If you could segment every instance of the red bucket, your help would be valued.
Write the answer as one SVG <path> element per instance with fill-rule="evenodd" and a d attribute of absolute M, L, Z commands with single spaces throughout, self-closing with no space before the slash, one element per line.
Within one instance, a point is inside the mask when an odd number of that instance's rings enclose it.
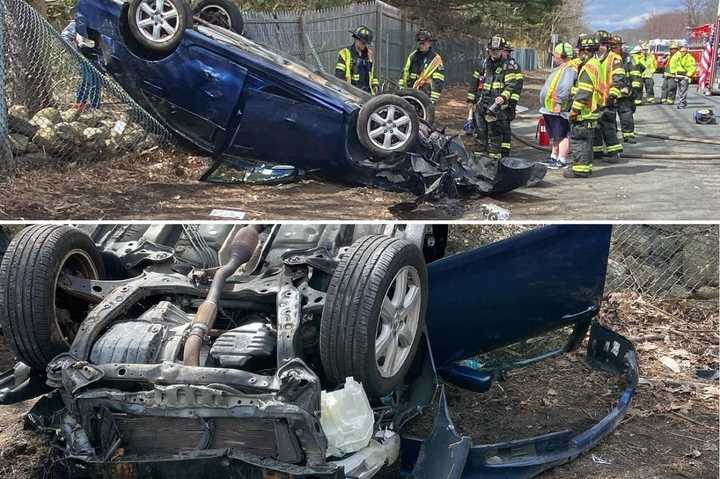
<path fill-rule="evenodd" d="M 548 133 L 545 120 L 543 116 L 541 116 L 538 122 L 536 134 L 536 138 L 539 146 L 549 147 L 551 143 L 549 133 Z"/>

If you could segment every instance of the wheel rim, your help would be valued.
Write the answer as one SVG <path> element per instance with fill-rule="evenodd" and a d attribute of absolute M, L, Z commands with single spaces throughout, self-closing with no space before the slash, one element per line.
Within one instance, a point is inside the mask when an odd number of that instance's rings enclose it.
<path fill-rule="evenodd" d="M 415 109 L 417 113 L 421 119 L 427 121 L 428 117 L 427 110 L 424 104 L 418 99 L 414 97 L 410 96 L 402 97 L 402 98 L 410 103 Z"/>
<path fill-rule="evenodd" d="M 376 365 L 381 376 L 387 378 L 395 376 L 402 369 L 410 354 L 419 328 L 422 300 L 422 294 L 418 270 L 411 266 L 406 266 L 397 273 L 386 292 L 382 303 L 375 341 L 375 355 Z"/>
<path fill-rule="evenodd" d="M 99 273 L 97 267 L 88 253 L 80 248 L 69 251 L 61 261 L 53 286 L 53 315 L 54 329 L 59 335 L 59 341 L 69 346 L 74 338 L 80 324 L 84 319 L 88 303 L 62 292 L 59 283 L 65 274 L 91 280 L 99 280 Z"/>
<path fill-rule="evenodd" d="M 157 43 L 163 43 L 176 35 L 180 27 L 179 14 L 174 2 L 170 0 L 142 0 L 135 14 L 135 20 L 139 30 L 143 37 L 152 42 Z"/>
<path fill-rule="evenodd" d="M 404 109 L 395 105 L 389 105 L 380 108 L 373 113 L 367 123 L 367 132 L 370 140 L 374 146 L 387 151 L 396 151 L 405 147 L 411 138 L 412 121 L 409 113 Z"/>
<path fill-rule="evenodd" d="M 203 20 L 214 25 L 227 29 L 231 29 L 232 25 L 232 21 L 229 12 L 221 6 L 215 5 L 209 5 L 202 8 L 199 13 L 199 17 Z"/>

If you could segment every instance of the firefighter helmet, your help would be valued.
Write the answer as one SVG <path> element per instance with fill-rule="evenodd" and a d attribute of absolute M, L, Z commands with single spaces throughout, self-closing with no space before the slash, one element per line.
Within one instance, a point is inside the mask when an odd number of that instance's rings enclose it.
<path fill-rule="evenodd" d="M 672 42 L 674 43 L 671 43 L 669 49 L 672 50 L 678 50 L 680 49 L 680 45 L 676 42 Z"/>
<path fill-rule="evenodd" d="M 616 47 L 619 46 L 624 45 L 625 41 L 624 43 L 622 36 L 616 34 L 612 34 L 610 38 L 609 44 Z"/>
<path fill-rule="evenodd" d="M 510 52 L 514 51 L 514 47 L 512 46 L 511 42 L 506 40 L 505 45 L 503 48 L 503 50 Z"/>
<path fill-rule="evenodd" d="M 421 42 L 430 41 L 430 42 L 434 41 L 433 33 L 428 30 L 422 29 L 417 32 L 416 37 L 416 41 Z"/>
<path fill-rule="evenodd" d="M 505 38 L 496 35 L 492 37 L 492 38 L 488 44 L 488 49 L 494 50 L 498 50 L 507 49 L 509 44 Z"/>
<path fill-rule="evenodd" d="M 362 41 L 368 45 L 371 45 L 373 41 L 373 32 L 367 26 L 361 26 L 354 30 L 350 32 L 353 38 L 357 39 Z"/>
<path fill-rule="evenodd" d="M 604 30 L 600 30 L 595 33 L 595 37 L 596 37 L 599 44 L 602 45 L 606 45 L 611 43 L 611 35 L 608 31 Z"/>
<path fill-rule="evenodd" d="M 577 49 L 582 50 L 597 51 L 600 46 L 599 38 L 595 35 L 581 35 L 578 40 Z"/>
<path fill-rule="evenodd" d="M 705 109 L 697 111 L 694 115 L 695 122 L 700 125 L 706 125 L 715 124 L 716 120 L 713 111 L 709 109 Z"/>
<path fill-rule="evenodd" d="M 644 49 L 642 46 L 638 45 L 632 49 L 631 53 L 636 54 L 641 53 L 645 50 Z"/>

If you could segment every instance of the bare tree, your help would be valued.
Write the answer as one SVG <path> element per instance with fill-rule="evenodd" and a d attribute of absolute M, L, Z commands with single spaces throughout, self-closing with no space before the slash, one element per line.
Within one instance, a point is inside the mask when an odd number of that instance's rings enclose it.
<path fill-rule="evenodd" d="M 687 12 L 688 20 L 688 26 L 694 26 L 700 24 L 709 3 L 709 0 L 681 0 L 681 2 L 685 7 Z"/>

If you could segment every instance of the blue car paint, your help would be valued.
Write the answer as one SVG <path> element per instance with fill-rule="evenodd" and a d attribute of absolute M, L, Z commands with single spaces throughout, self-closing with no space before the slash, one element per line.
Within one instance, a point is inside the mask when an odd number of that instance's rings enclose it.
<path fill-rule="evenodd" d="M 76 10 L 77 32 L 84 36 L 100 38 L 100 47 L 105 53 L 105 68 L 131 96 L 174 132 L 211 155 L 232 158 L 248 158 L 276 163 L 289 163 L 304 169 L 323 169 L 342 177 L 353 178 L 358 168 L 351 153 L 356 154 L 357 142 L 354 124 L 360 104 L 370 98 L 362 92 L 331 79 L 324 85 L 292 72 L 289 68 L 305 68 L 247 41 L 246 48 L 220 41 L 194 29 L 187 29 L 179 46 L 168 56 L 155 60 L 142 57 L 127 42 L 128 36 L 123 23 L 126 7 L 109 0 L 79 0 Z M 262 55 L 269 55 L 285 65 L 274 63 Z"/>
<path fill-rule="evenodd" d="M 445 258 L 429 265 L 430 296 L 428 306 L 427 327 L 437 369 L 449 367 L 456 362 L 567 326 L 571 326 L 588 321 L 597 314 L 604 287 L 612 226 L 603 225 L 589 226 L 566 225 L 540 228 L 507 240 Z"/>

